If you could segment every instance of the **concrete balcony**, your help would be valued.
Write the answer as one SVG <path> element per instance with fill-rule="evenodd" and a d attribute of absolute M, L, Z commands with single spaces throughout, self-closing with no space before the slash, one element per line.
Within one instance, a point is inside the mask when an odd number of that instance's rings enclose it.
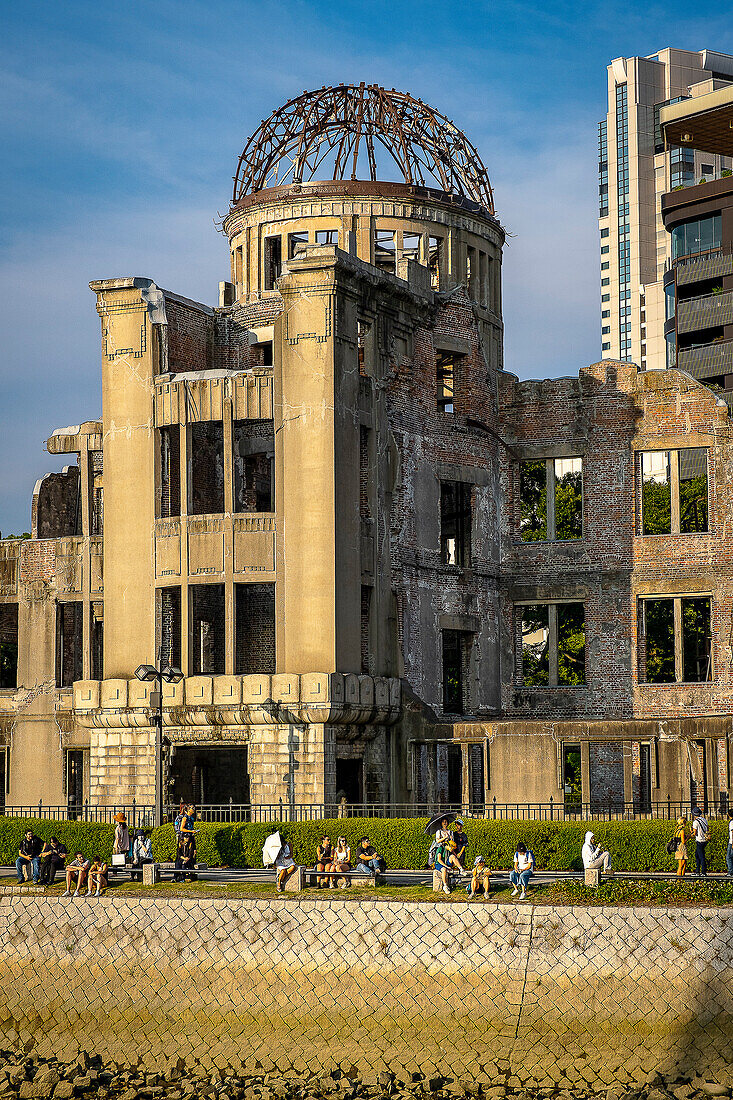
<path fill-rule="evenodd" d="M 313 724 L 361 725 L 390 724 L 398 719 L 401 706 L 401 684 L 399 679 L 340 673 L 304 673 L 267 675 L 186 677 L 179 684 L 163 684 L 163 718 L 166 734 L 172 741 L 181 741 L 221 739 L 225 736 L 224 727 L 279 726 L 308 723 Z M 111 679 L 100 681 L 79 681 L 73 685 L 72 716 L 80 726 L 95 728 L 148 728 L 152 723 L 151 693 L 155 686 L 137 680 Z"/>
<path fill-rule="evenodd" d="M 679 350 L 677 365 L 679 369 L 687 372 L 695 378 L 702 380 L 733 372 L 733 341 L 725 341 L 695 348 Z"/>
<path fill-rule="evenodd" d="M 719 250 L 698 256 L 686 257 L 671 262 L 670 267 L 676 267 L 677 286 L 683 286 L 709 279 L 733 274 L 733 254 Z"/>
<path fill-rule="evenodd" d="M 224 413 L 224 400 L 232 400 L 232 419 L 273 419 L 272 385 L 273 367 L 262 367 L 244 371 L 211 370 L 160 376 L 155 380 L 155 420 L 156 426 L 211 420 L 222 420 Z"/>
<path fill-rule="evenodd" d="M 160 579 L 187 575 L 193 578 L 198 576 L 223 577 L 225 561 L 232 561 L 234 574 L 273 574 L 275 569 L 275 550 L 276 522 L 274 513 L 241 513 L 234 515 L 205 515 L 159 519 L 155 523 L 156 578 Z"/>
<path fill-rule="evenodd" d="M 733 322 L 733 291 L 728 291 L 715 295 L 710 295 L 681 302 L 677 305 L 677 331 L 681 334 L 703 330 L 724 325 Z"/>

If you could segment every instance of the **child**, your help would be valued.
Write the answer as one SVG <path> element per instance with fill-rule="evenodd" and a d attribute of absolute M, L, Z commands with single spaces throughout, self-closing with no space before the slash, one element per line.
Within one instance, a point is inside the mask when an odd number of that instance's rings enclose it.
<path fill-rule="evenodd" d="M 474 898 L 481 890 L 483 892 L 484 901 L 488 900 L 490 885 L 490 878 L 491 872 L 489 868 L 486 864 L 483 856 L 479 855 L 475 859 L 472 872 L 471 882 L 466 888 L 469 898 Z"/>

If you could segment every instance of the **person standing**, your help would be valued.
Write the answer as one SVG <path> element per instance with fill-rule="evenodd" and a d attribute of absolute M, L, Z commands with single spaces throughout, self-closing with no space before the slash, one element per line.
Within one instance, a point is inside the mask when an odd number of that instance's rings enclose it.
<path fill-rule="evenodd" d="M 726 858 L 727 874 L 729 878 L 733 878 L 733 810 L 728 810 L 728 841 L 726 851 Z"/>
<path fill-rule="evenodd" d="M 695 841 L 695 864 L 696 868 L 695 873 L 696 877 L 707 877 L 706 848 L 709 838 L 709 828 L 708 823 L 698 807 L 695 807 L 692 812 L 692 831 Z"/>
<path fill-rule="evenodd" d="M 127 859 L 130 849 L 130 837 L 125 814 L 120 812 L 115 815 L 114 820 L 116 823 L 113 845 L 113 854 L 124 854 Z"/>
<path fill-rule="evenodd" d="M 677 877 L 681 878 L 685 876 L 688 855 L 687 850 L 687 841 L 689 837 L 687 830 L 687 821 L 684 816 L 677 819 L 677 827 L 674 836 L 677 840 L 677 848 L 675 854 L 675 858 L 678 864 Z"/>

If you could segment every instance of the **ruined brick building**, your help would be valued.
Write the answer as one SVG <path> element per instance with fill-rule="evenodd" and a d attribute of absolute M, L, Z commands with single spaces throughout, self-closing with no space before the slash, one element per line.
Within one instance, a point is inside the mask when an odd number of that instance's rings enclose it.
<path fill-rule="evenodd" d="M 733 694 L 731 663 L 733 600 L 733 448 L 727 404 L 702 384 L 677 369 L 642 373 L 632 364 L 608 361 L 583 368 L 577 378 L 520 382 L 502 369 L 501 230 L 485 168 L 455 125 L 409 97 L 363 86 L 322 89 L 290 103 L 262 124 L 243 152 L 224 229 L 230 245 L 231 274 L 214 309 L 159 288 L 150 278 L 113 278 L 92 282 L 102 329 L 103 416 L 51 434 L 47 450 L 70 456 L 70 466 L 35 486 L 31 540 L 0 542 L 1 720 L 7 804 L 153 802 L 156 777 L 170 799 L 283 805 L 358 802 L 420 803 L 589 802 L 596 808 L 727 797 Z M 134 678 L 136 666 L 159 658 L 183 669 L 183 680 L 163 686 L 165 749 L 157 760 L 149 685 Z M 389 152 L 398 167 L 399 183 L 378 179 Z"/>

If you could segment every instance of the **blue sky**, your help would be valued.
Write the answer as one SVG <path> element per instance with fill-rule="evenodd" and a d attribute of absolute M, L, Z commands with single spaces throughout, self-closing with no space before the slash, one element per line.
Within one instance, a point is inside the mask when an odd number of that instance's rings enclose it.
<path fill-rule="evenodd" d="M 146 275 L 172 290 L 206 302 L 216 302 L 218 280 L 228 277 L 228 250 L 213 221 L 228 205 L 237 158 L 248 136 L 275 107 L 301 91 L 324 84 L 365 80 L 408 91 L 458 122 L 478 148 L 489 170 L 499 217 L 510 232 L 504 263 L 506 366 L 522 377 L 572 374 L 599 355 L 595 124 L 605 111 L 605 66 L 614 56 L 650 53 L 666 46 L 733 52 L 733 31 L 728 4 L 668 2 L 641 8 L 637 3 L 543 3 L 473 0 L 407 2 L 176 0 L 47 4 L 28 1 L 4 7 L 0 59 L 0 406 L 3 426 L 0 435 L 0 532 L 28 529 L 31 491 L 37 477 L 62 463 L 44 453 L 43 442 L 55 427 L 94 417 L 100 413 L 100 334 L 88 280 L 119 275 Z"/>

